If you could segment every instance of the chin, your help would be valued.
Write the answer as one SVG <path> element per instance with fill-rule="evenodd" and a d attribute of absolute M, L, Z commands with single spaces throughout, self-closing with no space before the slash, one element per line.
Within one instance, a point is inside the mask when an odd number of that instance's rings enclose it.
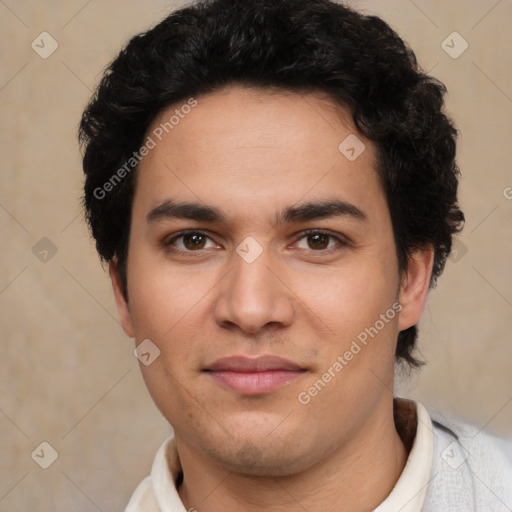
<path fill-rule="evenodd" d="M 273 477 L 294 475 L 304 471 L 318 462 L 318 451 L 313 447 L 308 452 L 300 440 L 294 443 L 290 440 L 285 440 L 276 437 L 272 442 L 266 435 L 266 438 L 249 440 L 240 439 L 231 442 L 229 452 L 210 445 L 206 451 L 224 468 L 229 471 L 248 476 Z"/>

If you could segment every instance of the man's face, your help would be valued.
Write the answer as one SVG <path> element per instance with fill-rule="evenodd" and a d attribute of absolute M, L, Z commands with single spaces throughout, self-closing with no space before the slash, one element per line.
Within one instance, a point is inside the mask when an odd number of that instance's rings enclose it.
<path fill-rule="evenodd" d="M 278 94 L 232 86 L 197 99 L 198 103 L 148 154 L 139 165 L 127 263 L 128 304 L 124 303 L 115 277 L 113 281 L 125 331 L 139 343 L 148 338 L 161 352 L 149 366 L 140 365 L 151 396 L 174 429 L 178 445 L 230 470 L 263 475 L 295 473 L 316 463 L 333 451 L 363 441 L 391 407 L 395 345 L 398 331 L 414 323 L 406 303 L 400 315 L 397 300 L 403 301 L 390 215 L 377 173 L 374 145 L 360 135 L 339 147 L 348 136 L 357 132 L 348 113 L 330 101 L 317 95 Z M 148 134 L 171 117 L 179 104 L 160 112 Z M 203 205 L 202 215 L 194 208 L 173 208 L 188 202 Z M 220 219 L 203 208 L 215 209 Z M 329 209 L 317 206 L 329 202 Z"/>

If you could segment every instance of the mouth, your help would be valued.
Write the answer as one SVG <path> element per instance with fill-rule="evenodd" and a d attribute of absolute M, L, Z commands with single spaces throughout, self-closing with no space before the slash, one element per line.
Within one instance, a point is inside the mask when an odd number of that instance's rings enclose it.
<path fill-rule="evenodd" d="M 303 375 L 308 370 L 288 360 L 275 356 L 266 355 L 253 358 L 242 356 L 235 356 L 218 359 L 204 370 L 213 380 L 223 388 L 242 395 L 259 395 L 269 393 L 285 386 Z"/>

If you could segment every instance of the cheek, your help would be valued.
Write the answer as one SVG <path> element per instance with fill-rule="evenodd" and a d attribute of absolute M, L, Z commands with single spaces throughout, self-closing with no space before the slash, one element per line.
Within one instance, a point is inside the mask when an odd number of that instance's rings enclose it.
<path fill-rule="evenodd" d="M 192 381 L 196 376 L 199 364 L 198 357 L 202 357 L 201 353 L 209 344 L 200 318 L 206 302 L 202 299 L 209 287 L 203 289 L 180 272 L 171 272 L 169 267 L 161 268 L 154 264 L 137 265 L 137 261 L 134 257 L 133 266 L 133 277 L 129 286 L 134 299 L 131 305 L 131 310 L 136 337 L 138 341 L 148 338 L 154 343 L 160 352 L 157 358 L 148 366 L 141 364 L 140 368 L 148 390 L 159 409 L 170 422 L 176 421 L 176 416 L 187 416 L 194 408 L 194 403 L 186 389 L 193 387 Z"/>
<path fill-rule="evenodd" d="M 304 272 L 292 287 L 297 290 L 297 294 L 303 301 L 305 305 L 319 320 L 319 325 L 323 325 L 327 335 L 338 337 L 345 339 L 356 336 L 361 330 L 374 324 L 393 304 L 397 299 L 398 276 L 394 273 L 386 270 L 386 266 L 379 264 L 366 264 L 362 257 L 357 265 L 351 265 L 337 272 L 329 272 L 324 275 L 309 275 Z"/>
<path fill-rule="evenodd" d="M 207 278 L 182 267 L 173 266 L 158 258 L 142 255 L 134 254 L 131 261 L 130 273 L 128 282 L 130 301 L 130 309 L 135 329 L 137 334 L 149 337 L 153 336 L 158 339 L 171 337 L 173 332 L 179 329 L 181 324 L 188 322 L 202 306 L 202 301 L 212 286 Z"/>
<path fill-rule="evenodd" d="M 153 257 L 146 258 L 134 254 L 131 264 L 131 277 L 129 281 L 129 292 L 132 299 L 130 309 L 136 337 L 139 342 L 148 337 L 160 350 L 160 355 L 157 361 L 150 366 L 141 366 L 144 377 L 152 395 L 170 392 L 179 394 L 179 383 L 187 380 L 198 368 L 199 363 L 205 359 L 205 352 L 212 344 L 212 339 L 208 338 L 209 329 L 205 329 L 205 322 L 211 310 L 211 295 L 215 290 L 215 283 L 219 281 L 214 272 L 200 272 L 172 266 Z"/>

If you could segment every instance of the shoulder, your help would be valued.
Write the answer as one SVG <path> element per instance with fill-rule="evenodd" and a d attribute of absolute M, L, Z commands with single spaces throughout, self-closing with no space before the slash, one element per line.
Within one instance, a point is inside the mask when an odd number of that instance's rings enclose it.
<path fill-rule="evenodd" d="M 435 413 L 431 413 L 431 417 L 433 425 L 435 437 L 438 442 L 439 447 L 446 447 L 446 442 L 455 443 L 466 451 L 463 458 L 470 464 L 482 463 L 485 464 L 492 464 L 493 467 L 497 467 L 506 472 L 512 471 L 512 440 L 503 439 L 485 431 L 483 427 L 479 427 L 471 423 L 458 418 L 448 418 Z M 447 457 L 449 455 L 446 451 L 443 456 Z M 483 468 L 492 470 L 485 465 Z"/>
<path fill-rule="evenodd" d="M 434 452 L 431 479 L 430 500 L 445 507 L 443 510 L 465 511 L 476 510 L 510 511 L 512 507 L 512 441 L 501 439 L 486 432 L 481 428 L 460 419 L 430 411 L 434 436 Z"/>

